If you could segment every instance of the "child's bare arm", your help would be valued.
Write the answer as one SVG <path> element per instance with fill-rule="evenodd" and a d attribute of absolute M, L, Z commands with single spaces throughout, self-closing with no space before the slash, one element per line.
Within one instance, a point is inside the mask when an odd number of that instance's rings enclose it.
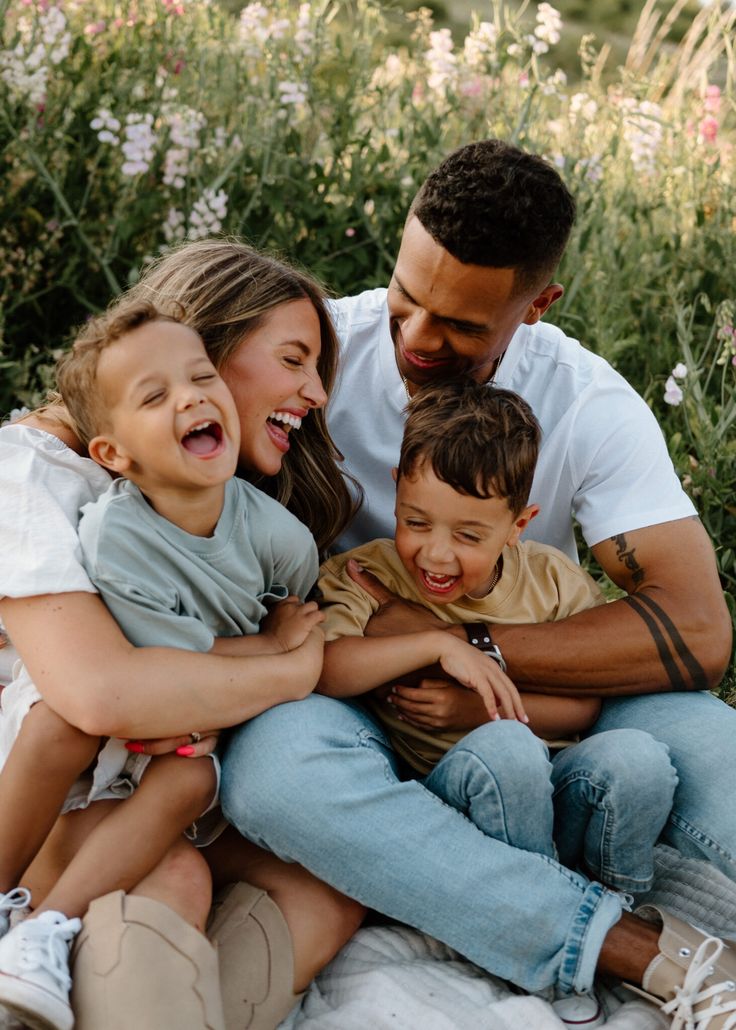
<path fill-rule="evenodd" d="M 210 653 L 235 657 L 278 654 L 291 651 L 302 644 L 313 627 L 324 621 L 324 614 L 320 612 L 315 602 L 302 603 L 298 597 L 291 596 L 276 604 L 260 623 L 260 633 L 229 637 L 216 638 Z"/>
<path fill-rule="evenodd" d="M 432 630 L 425 632 L 391 637 L 369 638 L 353 636 L 343 637 L 326 644 L 322 675 L 317 690 L 334 697 L 354 696 L 396 679 L 413 670 L 438 661 L 444 671 L 481 697 L 489 718 L 505 717 L 526 720 L 523 704 L 515 687 L 496 663 L 464 641 L 458 640 L 441 631 Z"/>

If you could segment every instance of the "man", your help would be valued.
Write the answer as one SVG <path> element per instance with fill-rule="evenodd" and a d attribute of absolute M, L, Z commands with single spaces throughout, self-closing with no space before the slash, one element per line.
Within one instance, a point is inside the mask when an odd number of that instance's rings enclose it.
<path fill-rule="evenodd" d="M 460 148 L 430 175 L 411 207 L 390 286 L 335 304 L 343 351 L 341 376 L 329 416 L 331 430 L 349 470 L 365 490 L 366 502 L 342 547 L 391 534 L 392 468 L 397 462 L 405 401 L 420 385 L 462 372 L 522 393 L 542 424 L 543 444 L 531 499 L 543 509 L 530 536 L 574 554 L 573 514 L 600 564 L 627 597 L 555 623 L 494 628 L 493 636 L 518 687 L 553 693 L 592 693 L 609 699 L 593 732 L 621 727 L 642 728 L 667 744 L 681 783 L 662 839 L 688 855 L 707 858 L 736 880 L 736 808 L 722 803 L 719 785 L 736 769 L 736 713 L 703 691 L 719 682 L 730 654 L 730 625 L 709 540 L 676 478 L 661 434 L 645 404 L 607 364 L 540 320 L 564 290 L 551 280 L 574 219 L 574 203 L 556 171 L 540 159 L 494 139 Z M 398 779 L 396 759 L 381 731 L 361 709 L 331 699 L 314 697 L 269 711 L 237 731 L 224 762 L 223 799 L 228 816 L 244 834 L 281 855 L 301 862 L 321 878 L 376 909 L 441 938 L 484 967 L 532 991 L 554 984 L 562 992 L 590 990 L 595 969 L 632 981 L 667 1003 L 675 996 L 702 935 L 666 917 L 664 933 L 623 911 L 621 898 L 558 865 L 478 834 L 462 816 L 431 799 L 417 782 Z M 689 997 L 701 1026 L 715 1030 L 732 1017 L 710 1013 L 717 992 L 722 1013 L 736 1012 L 733 950 L 728 950 L 728 967 L 712 974 L 724 988 L 707 993 L 716 980 L 691 969 Z M 426 625 L 416 611 L 402 607 L 363 577 L 383 605 L 373 622 L 373 632 Z M 454 686 L 427 679 L 422 686 L 451 690 Z"/>

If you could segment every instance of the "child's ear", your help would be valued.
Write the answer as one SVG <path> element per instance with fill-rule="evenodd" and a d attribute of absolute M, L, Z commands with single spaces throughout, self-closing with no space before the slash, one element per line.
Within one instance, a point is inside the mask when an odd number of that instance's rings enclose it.
<path fill-rule="evenodd" d="M 120 449 L 116 441 L 110 437 L 101 435 L 92 439 L 88 446 L 88 451 L 91 458 L 105 468 L 123 475 L 131 466 L 131 459 L 124 450 Z"/>
<path fill-rule="evenodd" d="M 391 471 L 392 478 L 395 484 L 398 480 L 398 469 L 397 467 L 393 467 Z"/>
<path fill-rule="evenodd" d="M 539 505 L 534 504 L 528 506 L 523 509 L 515 520 L 512 530 L 506 542 L 506 546 L 516 546 L 522 533 L 529 523 L 539 512 Z"/>

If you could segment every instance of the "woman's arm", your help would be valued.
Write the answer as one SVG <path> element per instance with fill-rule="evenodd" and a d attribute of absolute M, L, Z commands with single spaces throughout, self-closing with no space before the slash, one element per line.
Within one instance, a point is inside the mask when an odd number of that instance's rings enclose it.
<path fill-rule="evenodd" d="M 313 629 L 301 646 L 282 654 L 233 657 L 161 648 L 135 648 L 127 641 L 97 594 L 75 592 L 0 599 L 0 617 L 39 691 L 51 708 L 72 724 L 90 734 L 125 738 L 172 737 L 216 723 L 222 727 L 238 724 L 276 704 L 305 697 L 316 685 L 322 662 L 323 639 L 320 629 Z"/>

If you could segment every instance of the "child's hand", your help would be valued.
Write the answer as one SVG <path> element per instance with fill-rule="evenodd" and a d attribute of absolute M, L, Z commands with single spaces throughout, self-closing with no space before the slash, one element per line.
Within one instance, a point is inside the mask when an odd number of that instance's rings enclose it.
<path fill-rule="evenodd" d="M 322 670 L 324 651 L 324 635 L 319 626 L 314 625 L 300 646 L 292 652 L 298 661 L 298 676 L 294 677 L 295 699 L 302 699 L 312 692 L 317 684 Z"/>
<path fill-rule="evenodd" d="M 455 730 L 470 731 L 488 722 L 488 713 L 482 698 L 478 693 L 442 680 L 423 680 L 421 687 L 396 686 L 390 690 L 385 698 L 403 720 L 419 727 L 432 730 Z"/>
<path fill-rule="evenodd" d="M 291 651 L 303 644 L 312 629 L 324 620 L 324 614 L 320 611 L 316 602 L 302 603 L 298 597 L 291 595 L 275 605 L 261 622 L 259 635 L 262 639 L 264 635 L 272 639 L 281 652 Z"/>
<path fill-rule="evenodd" d="M 496 662 L 468 643 L 445 634 L 445 638 L 438 659 L 443 669 L 461 684 L 477 693 L 482 699 L 489 717 L 493 720 L 503 717 L 528 722 L 520 695 L 516 687 Z"/>

